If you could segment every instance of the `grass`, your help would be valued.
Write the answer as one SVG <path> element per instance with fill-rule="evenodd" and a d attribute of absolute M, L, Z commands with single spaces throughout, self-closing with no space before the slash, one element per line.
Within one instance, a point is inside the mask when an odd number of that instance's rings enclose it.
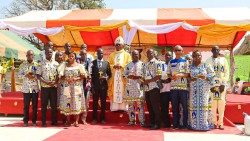
<path fill-rule="evenodd" d="M 250 81 L 250 55 L 237 55 L 233 58 L 235 58 L 235 78 L 239 77 L 241 80 L 246 81 Z M 229 59 L 229 57 L 227 57 L 228 62 L 230 62 Z"/>

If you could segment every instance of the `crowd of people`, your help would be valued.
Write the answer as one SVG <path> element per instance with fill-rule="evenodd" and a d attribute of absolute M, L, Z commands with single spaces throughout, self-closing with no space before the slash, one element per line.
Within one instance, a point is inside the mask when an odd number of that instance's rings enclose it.
<path fill-rule="evenodd" d="M 141 61 L 140 52 L 134 49 L 131 54 L 124 50 L 124 41 L 121 36 L 114 41 L 115 51 L 109 55 L 108 60 L 104 60 L 103 56 L 104 52 L 102 48 L 97 49 L 97 56 L 95 60 L 92 55 L 88 54 L 87 45 L 82 45 L 78 55 L 72 51 L 69 43 L 65 44 L 65 51 L 53 51 L 53 42 L 49 42 L 45 47 L 45 51 L 41 52 L 41 58 L 38 63 L 34 59 L 34 54 L 32 50 L 27 51 L 27 60 L 20 65 L 18 76 L 23 79 L 22 91 L 24 98 L 24 126 L 28 126 L 30 101 L 32 101 L 33 116 L 32 120 L 33 126 L 36 126 L 37 116 L 37 107 L 39 91 L 41 90 L 42 124 L 43 128 L 47 126 L 46 119 L 47 108 L 49 103 L 51 110 L 51 125 L 56 126 L 58 125 L 57 115 L 58 109 L 64 117 L 63 122 L 65 126 L 77 126 L 80 119 L 83 124 L 87 124 L 86 119 L 88 113 L 90 96 L 92 93 L 93 105 L 93 115 L 92 124 L 99 122 L 105 124 L 106 97 L 109 97 L 111 111 L 127 111 L 129 119 L 128 125 L 137 125 L 136 112 L 138 112 L 139 125 L 154 130 L 161 128 L 204 130 L 209 130 L 217 128 L 224 130 L 223 120 L 226 101 L 226 92 L 228 80 L 228 65 L 226 59 L 220 55 L 220 50 L 218 46 L 214 46 L 211 50 L 213 54 L 206 62 L 202 62 L 202 56 L 200 50 L 195 50 L 189 58 L 184 57 L 183 48 L 179 45 L 175 46 L 172 52 L 166 52 L 165 56 L 165 60 L 160 60 L 153 49 L 147 49 L 147 62 Z M 149 121 L 145 121 L 145 103 L 149 112 Z M 101 111 L 98 117 L 98 100 L 100 99 Z M 173 120 L 170 120 L 170 109 L 172 109 Z M 74 118 L 74 122 L 70 124 L 72 115 Z M 174 52 L 175 58 L 172 57 Z"/>

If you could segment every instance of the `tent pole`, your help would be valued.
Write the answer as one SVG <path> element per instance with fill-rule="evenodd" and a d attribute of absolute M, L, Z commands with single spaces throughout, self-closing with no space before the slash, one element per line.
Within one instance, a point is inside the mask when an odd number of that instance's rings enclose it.
<path fill-rule="evenodd" d="M 201 42 L 202 34 L 199 39 L 198 46 L 199 47 Z"/>
<path fill-rule="evenodd" d="M 237 31 L 234 37 L 233 43 L 231 44 L 230 53 L 230 86 L 233 87 L 234 81 L 235 66 L 235 63 L 233 49 L 235 40 L 238 35 L 238 33 Z"/>
<path fill-rule="evenodd" d="M 231 45 L 230 54 L 230 86 L 233 87 L 234 81 L 235 66 L 234 58 L 232 46 L 234 45 Z"/>
<path fill-rule="evenodd" d="M 11 62 L 12 62 L 11 67 L 11 92 L 16 92 L 16 87 L 15 74 L 14 60 L 14 58 L 10 58 L 12 59 Z"/>

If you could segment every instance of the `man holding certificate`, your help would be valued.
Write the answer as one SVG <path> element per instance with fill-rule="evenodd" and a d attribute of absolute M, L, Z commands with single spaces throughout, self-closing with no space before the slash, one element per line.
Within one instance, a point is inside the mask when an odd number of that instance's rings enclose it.
<path fill-rule="evenodd" d="M 219 129 L 223 130 L 224 128 L 223 120 L 226 102 L 226 87 L 228 83 L 229 74 L 228 63 L 225 57 L 221 57 L 220 54 L 220 49 L 218 46 L 214 46 L 211 51 L 213 55 L 206 61 L 207 64 L 213 67 L 215 74 L 213 86 L 215 87 L 211 88 L 212 96 L 212 108 L 213 118 L 214 128 L 217 128 L 217 125 L 219 125 Z M 219 118 L 217 121 L 217 111 L 218 109 Z"/>
<path fill-rule="evenodd" d="M 32 105 L 33 115 L 32 122 L 33 126 L 36 126 L 37 116 L 38 97 L 39 88 L 38 81 L 36 76 L 36 72 L 38 65 L 38 63 L 34 61 L 34 53 L 32 50 L 28 50 L 26 55 L 27 59 L 28 60 L 24 62 L 20 65 L 19 69 L 20 68 L 17 76 L 23 80 L 22 86 L 22 90 L 24 101 L 24 119 L 23 117 L 24 126 L 26 127 L 28 126 L 29 116 L 29 111 L 30 101 L 32 101 Z"/>

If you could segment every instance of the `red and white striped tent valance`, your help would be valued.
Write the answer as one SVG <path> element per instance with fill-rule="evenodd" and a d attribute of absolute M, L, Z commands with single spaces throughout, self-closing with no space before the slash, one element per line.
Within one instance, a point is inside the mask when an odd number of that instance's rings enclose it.
<path fill-rule="evenodd" d="M 158 25 L 181 22 L 184 22 L 193 26 L 203 26 L 211 24 L 221 24 L 229 26 L 234 26 L 242 24 L 250 24 L 250 8 L 242 8 L 171 8 L 149 9 L 104 9 L 82 10 L 66 10 L 44 11 L 32 11 L 20 16 L 4 19 L 3 20 L 6 24 L 10 24 L 22 28 L 29 28 L 33 27 L 40 28 L 47 28 L 67 26 L 73 26 L 82 27 L 95 26 L 95 27 L 124 22 L 126 20 L 132 21 L 139 25 Z M 224 45 L 235 44 L 235 39 L 239 39 L 244 35 L 245 31 L 239 32 L 238 34 L 232 33 L 228 36 L 217 38 L 211 41 L 209 35 L 205 35 L 205 34 L 199 35 L 199 29 L 197 32 L 185 29 L 181 27 L 166 34 L 155 34 L 149 33 L 139 30 L 136 33 L 131 44 L 143 45 L 144 44 L 152 44 L 163 45 L 161 46 L 180 44 L 185 46 L 206 45 L 213 44 Z M 63 31 L 55 35 L 44 36 L 41 34 L 36 34 L 41 40 L 46 41 L 50 40 L 58 46 L 63 46 L 67 41 L 74 45 L 78 46 L 85 43 L 91 46 L 95 46 L 112 45 L 115 38 L 120 35 L 123 35 L 122 25 L 121 27 L 106 31 L 105 29 L 98 32 L 91 32 L 79 29 L 77 32 L 68 31 L 68 32 Z"/>

